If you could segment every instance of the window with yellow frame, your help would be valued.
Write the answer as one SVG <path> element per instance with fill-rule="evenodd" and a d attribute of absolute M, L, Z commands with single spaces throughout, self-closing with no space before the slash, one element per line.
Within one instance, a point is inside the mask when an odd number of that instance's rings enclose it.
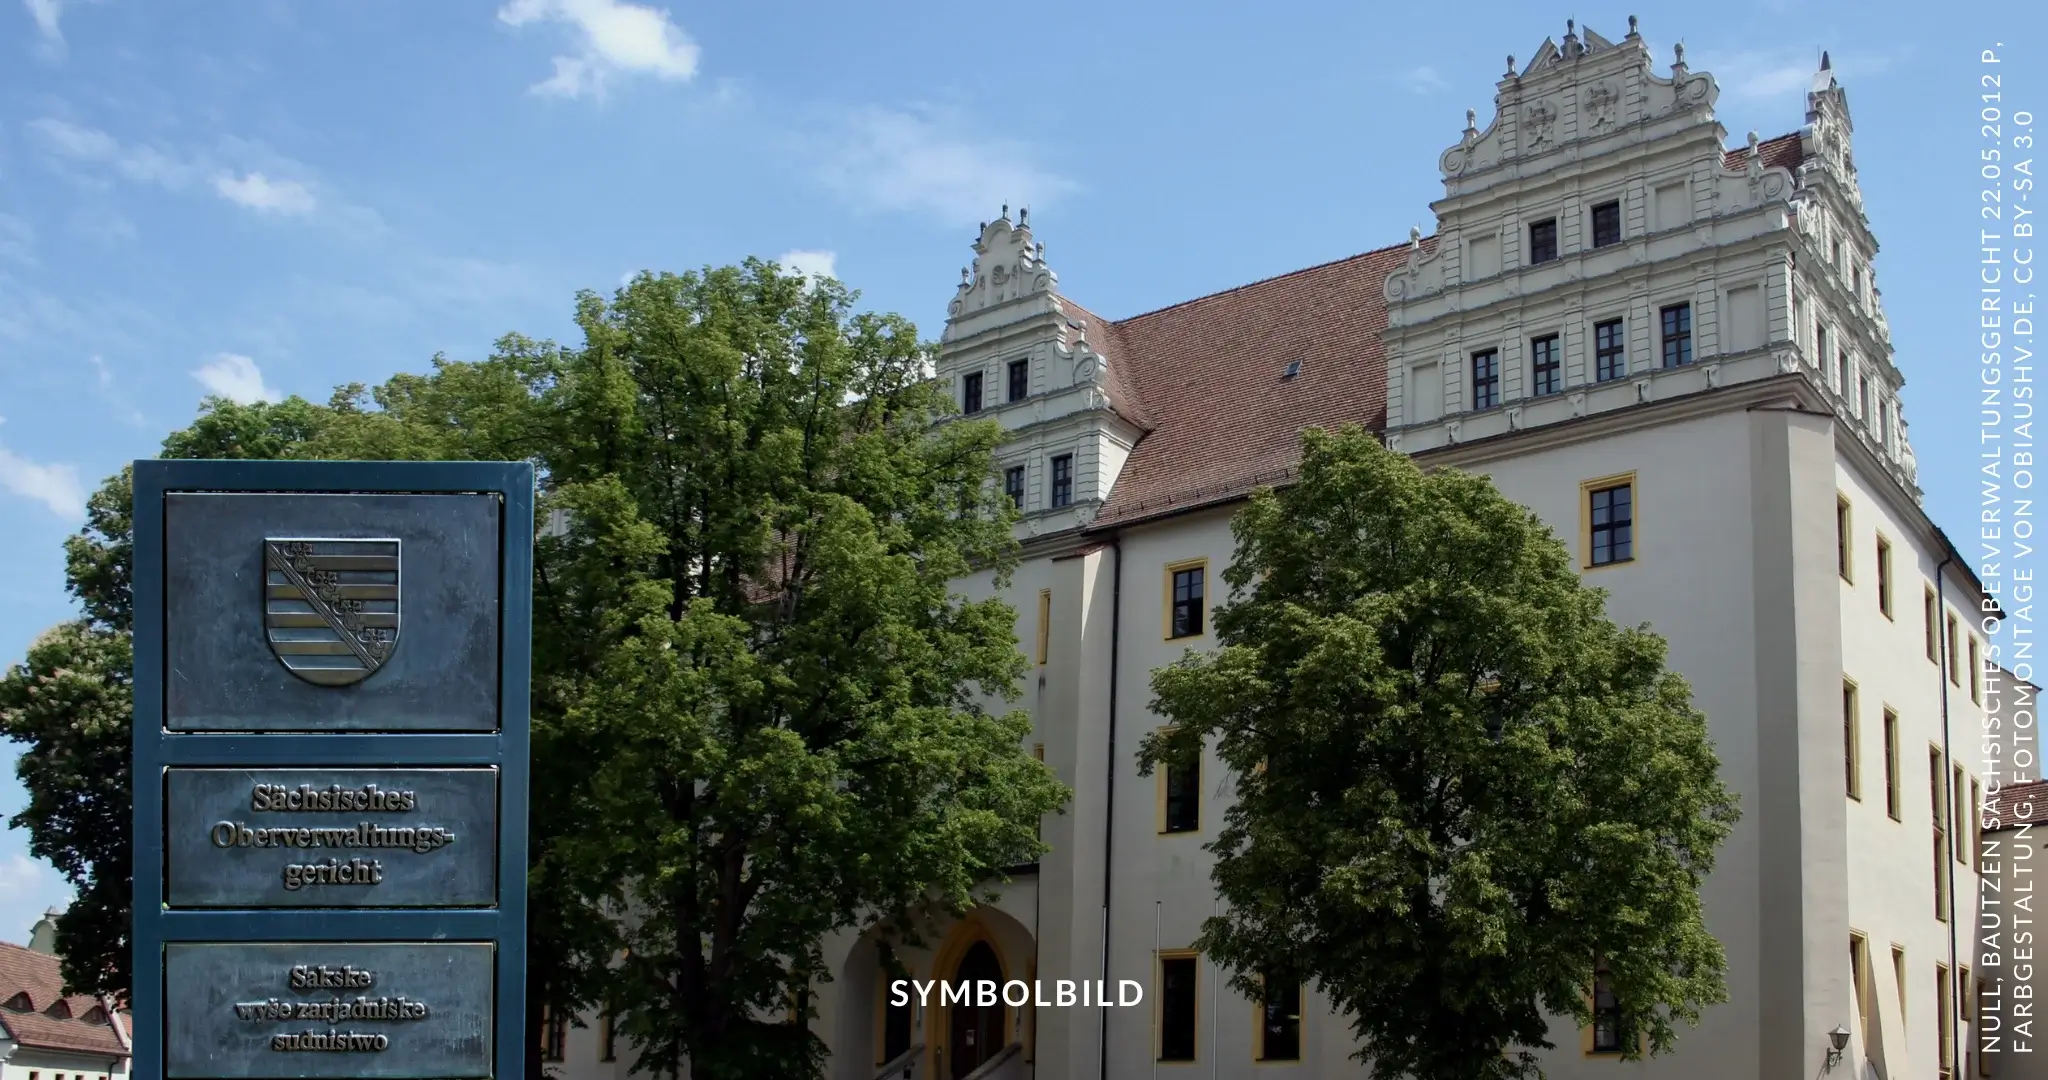
<path fill-rule="evenodd" d="M 1161 764 L 1155 771 L 1156 797 L 1156 813 L 1158 832 L 1163 835 L 1199 833 L 1201 826 L 1201 757 L 1198 753 L 1195 760 L 1184 766 L 1172 763 Z M 1162 735 L 1171 732 L 1171 728 L 1162 730 Z"/>
<path fill-rule="evenodd" d="M 1603 957 L 1595 956 L 1594 961 L 1592 982 L 1587 992 L 1587 1000 L 1592 1013 L 1592 1021 L 1581 1030 L 1582 1052 L 1588 1056 L 1620 1056 L 1624 1048 L 1623 1040 L 1625 1036 L 1619 1006 L 1607 980 L 1607 963 Z M 1647 1049 L 1642 1037 L 1638 1035 L 1639 1050 Z"/>
<path fill-rule="evenodd" d="M 1579 497 L 1579 546 L 1581 567 L 1588 570 L 1634 562 L 1637 558 L 1640 544 L 1637 507 L 1638 493 L 1636 472 L 1629 472 L 1581 481 Z"/>
<path fill-rule="evenodd" d="M 1269 979 L 1262 979 L 1262 999 L 1255 1004 L 1253 1049 L 1255 1061 L 1263 1063 L 1297 1062 L 1301 1060 L 1304 990 L 1299 982 L 1276 983 Z"/>
<path fill-rule="evenodd" d="M 1190 1063 L 1197 1060 L 1199 1016 L 1198 986 L 1200 973 L 1200 954 L 1192 950 L 1162 950 L 1157 955 L 1155 979 L 1156 988 L 1154 1016 L 1156 1060 L 1163 1063 Z"/>
<path fill-rule="evenodd" d="M 1038 597 L 1037 624 L 1035 646 L 1035 663 L 1040 666 L 1047 665 L 1049 653 L 1049 632 L 1051 608 L 1051 589 L 1042 589 Z"/>
<path fill-rule="evenodd" d="M 1208 630 L 1207 575 L 1207 559 L 1195 559 L 1166 564 L 1163 570 L 1163 622 L 1165 639 L 1170 641 L 1202 636 Z"/>

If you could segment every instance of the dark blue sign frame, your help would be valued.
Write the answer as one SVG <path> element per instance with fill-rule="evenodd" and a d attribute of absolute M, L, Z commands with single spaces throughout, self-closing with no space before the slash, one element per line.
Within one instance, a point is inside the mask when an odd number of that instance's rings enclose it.
<path fill-rule="evenodd" d="M 320 462 L 144 460 L 133 469 L 134 718 L 133 733 L 133 1076 L 139 1080 L 163 1080 L 165 1064 L 164 946 L 170 942 L 490 942 L 496 944 L 495 1016 L 492 1051 L 496 1076 L 508 1080 L 524 1075 L 527 834 L 529 788 L 531 621 L 534 472 L 527 462 Z M 494 494 L 501 498 L 499 596 L 499 723 L 497 732 L 467 734 L 305 733 L 208 734 L 168 731 L 165 723 L 166 495 L 179 493 Z M 495 909 L 167 909 L 165 868 L 165 770 L 171 766 L 421 767 L 494 766 L 499 770 L 498 903 Z"/>

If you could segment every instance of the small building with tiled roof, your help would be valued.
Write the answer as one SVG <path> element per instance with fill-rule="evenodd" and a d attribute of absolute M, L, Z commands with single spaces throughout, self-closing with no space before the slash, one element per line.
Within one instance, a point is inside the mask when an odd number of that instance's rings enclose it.
<path fill-rule="evenodd" d="M 1364 253 L 1118 320 L 1083 307 L 1087 283 L 1061 282 L 1024 209 L 981 225 L 950 305 L 936 370 L 967 415 L 1001 424 L 1000 482 L 1019 510 L 1023 557 L 1002 592 L 1018 613 L 1033 748 L 1075 792 L 1068 812 L 1043 823 L 1050 855 L 923 949 L 898 950 L 916 979 L 952 980 L 970 964 L 1040 980 L 1138 980 L 1147 1009 L 909 1008 L 886 1003 L 874 941 L 843 939 L 827 945 L 837 978 L 820 999 L 834 1079 L 1046 1076 L 1107 1080 L 1193 1063 L 1203 1075 L 1361 1077 L 1349 1031 L 1309 987 L 1258 1004 L 1237 995 L 1190 948 L 1215 906 L 1208 851 L 1232 796 L 1216 762 L 1141 777 L 1132 748 L 1163 721 L 1148 712 L 1151 673 L 1189 650 L 1215 648 L 1210 615 L 1234 549 L 1230 517 L 1253 489 L 1291 480 L 1303 428 L 1358 424 L 1424 464 L 1481 472 L 1552 527 L 1621 624 L 1650 623 L 1693 690 L 1743 812 L 1702 892 L 1709 926 L 1726 949 L 1729 998 L 1681 1036 L 1676 1056 L 1634 1067 L 1654 1077 L 1959 1076 L 1976 1067 L 1970 920 L 1980 901 L 1972 811 L 1990 779 L 1978 752 L 1986 705 L 1990 596 L 1925 510 L 1853 152 L 1847 96 L 1824 54 L 1805 95 L 1806 124 L 1795 133 L 1732 137 L 1715 118 L 1718 84 L 1683 55 L 1652 56 L 1633 21 L 1617 40 L 1573 24 L 1497 77 L 1491 118 L 1471 112 L 1434 162 L 1443 186 L 1430 229 L 1361 241 Z M 1611 1027 L 1555 1017 L 1539 1061 L 1552 1079 L 1615 1075 Z M 961 582 L 970 597 L 998 589 L 985 574 Z"/>
<path fill-rule="evenodd" d="M 60 958 L 55 953 L 54 911 L 32 928 L 30 947 L 0 942 L 0 1080 L 117 1080 L 128 1075 L 130 1051 L 127 1017 L 112 1001 L 90 995 L 64 993 Z"/>

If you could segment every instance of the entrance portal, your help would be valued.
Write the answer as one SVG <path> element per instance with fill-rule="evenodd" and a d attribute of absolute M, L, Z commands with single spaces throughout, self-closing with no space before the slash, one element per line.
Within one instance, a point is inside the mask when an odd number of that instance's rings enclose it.
<path fill-rule="evenodd" d="M 970 947 L 958 966 L 953 977 L 956 986 L 965 982 L 971 990 L 969 1000 L 950 1007 L 950 1017 L 946 1075 L 951 1080 L 964 1080 L 975 1069 L 997 1055 L 1002 1046 L 1005 1007 L 999 997 L 992 1005 L 979 1005 L 978 984 L 983 980 L 1000 985 L 1003 974 L 998 958 L 987 942 L 981 940 Z"/>

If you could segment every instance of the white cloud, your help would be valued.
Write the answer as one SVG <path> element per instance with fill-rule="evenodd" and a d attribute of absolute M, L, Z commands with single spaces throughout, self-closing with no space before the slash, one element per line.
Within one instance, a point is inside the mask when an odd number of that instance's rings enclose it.
<path fill-rule="evenodd" d="M 1076 189 L 1074 182 L 1037 163 L 1037 150 L 1017 140 L 977 137 L 959 131 L 960 125 L 937 113 L 869 107 L 839 117 L 831 130 L 812 134 L 803 150 L 818 159 L 821 179 L 847 199 L 869 210 L 926 213 L 952 226 L 986 219 L 998 204 L 1037 205 Z"/>
<path fill-rule="evenodd" d="M 310 213 L 316 206 L 316 199 L 307 187 L 294 181 L 273 181 L 260 172 L 252 172 L 240 178 L 227 173 L 214 180 L 215 190 L 223 197 L 242 206 L 259 211 L 294 215 Z"/>
<path fill-rule="evenodd" d="M 776 261 L 785 272 L 799 274 L 810 279 L 836 278 L 836 252 L 823 250 L 792 250 L 781 255 Z"/>
<path fill-rule="evenodd" d="M 94 0 L 23 0 L 24 5 L 41 38 L 41 51 L 46 58 L 61 59 L 64 53 L 65 42 L 60 23 L 66 7 L 79 2 L 94 2 Z"/>
<path fill-rule="evenodd" d="M 110 388 L 113 383 L 112 373 L 102 357 L 96 354 L 89 357 L 89 363 L 94 368 L 97 385 L 102 389 Z"/>
<path fill-rule="evenodd" d="M 12 912 L 34 911 L 37 915 L 52 909 L 61 910 L 69 906 L 73 891 L 53 868 L 20 852 L 0 856 L 0 908 Z M 24 925 L 10 928 L 15 933 L 25 933 L 29 927 Z"/>
<path fill-rule="evenodd" d="M 687 81 L 696 76 L 701 50 L 662 8 L 611 0 L 511 0 L 498 10 L 499 21 L 516 28 L 539 22 L 559 22 L 571 27 L 577 39 L 577 53 L 553 58 L 555 75 L 531 88 L 535 93 L 569 97 L 600 95 L 614 75 L 645 75 L 668 81 Z"/>
<path fill-rule="evenodd" d="M 278 401 L 283 395 L 265 384 L 259 368 L 251 357 L 233 353 L 221 353 L 213 360 L 190 373 L 212 394 L 244 404 Z"/>
<path fill-rule="evenodd" d="M 1446 80 L 1435 68 L 1425 65 L 1408 70 L 1399 76 L 1400 81 L 1410 92 L 1419 95 L 1429 95 L 1446 87 Z"/>
<path fill-rule="evenodd" d="M 157 184 L 171 188 L 183 187 L 199 174 L 196 166 L 149 146 L 126 146 L 104 131 L 52 117 L 42 117 L 27 125 L 51 155 L 68 161 L 107 165 L 131 181 Z"/>
<path fill-rule="evenodd" d="M 86 501 L 86 492 L 75 467 L 67 464 L 47 464 L 20 457 L 0 444 L 0 489 L 41 503 L 52 512 L 68 520 L 83 517 Z M 0 862 L 0 878 L 7 873 L 7 865 Z"/>

